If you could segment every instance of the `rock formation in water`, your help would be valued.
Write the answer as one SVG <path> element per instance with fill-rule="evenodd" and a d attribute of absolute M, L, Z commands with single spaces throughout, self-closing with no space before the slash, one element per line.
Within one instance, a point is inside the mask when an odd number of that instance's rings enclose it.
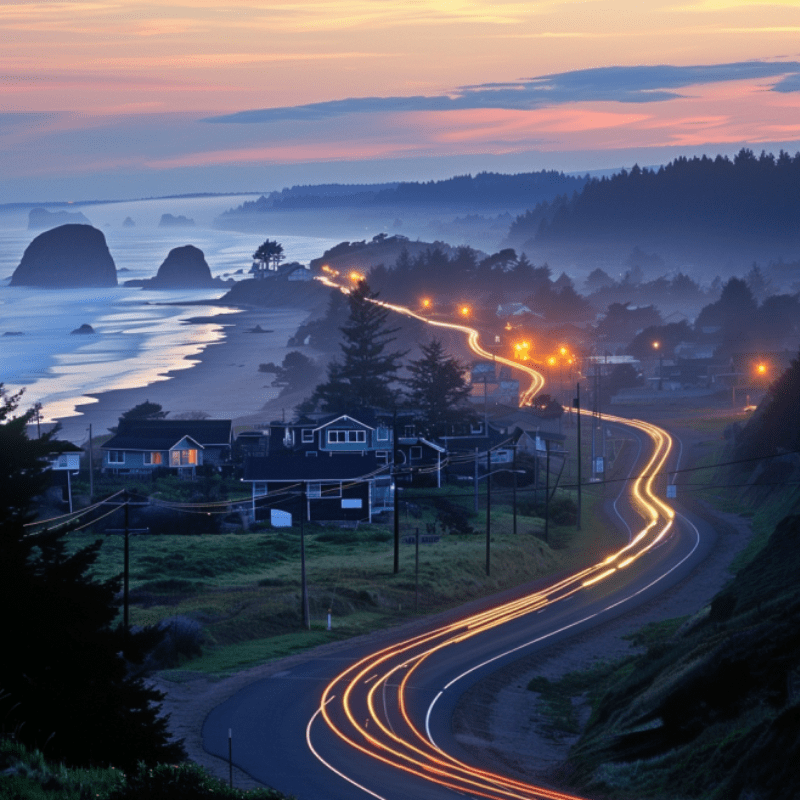
<path fill-rule="evenodd" d="M 91 224 L 82 212 L 70 212 L 62 210 L 52 212 L 42 208 L 34 208 L 29 211 L 28 220 L 28 230 L 44 230 L 49 229 L 66 224 Z"/>
<path fill-rule="evenodd" d="M 195 225 L 195 221 L 193 219 L 180 215 L 176 216 L 167 213 L 162 215 L 159 223 L 159 227 L 190 227 Z"/>
<path fill-rule="evenodd" d="M 228 284 L 212 277 L 210 269 L 205 259 L 203 251 L 192 245 L 186 245 L 172 249 L 159 268 L 156 276 L 150 279 L 125 281 L 125 286 L 137 286 L 150 289 L 186 289 L 220 287 Z"/>
<path fill-rule="evenodd" d="M 135 227 L 135 221 L 129 216 L 127 216 L 123 222 L 122 225 L 124 227 Z"/>
<path fill-rule="evenodd" d="M 117 285 L 116 267 L 108 248 L 104 234 L 90 225 L 78 224 L 66 224 L 44 232 L 35 237 L 23 253 L 22 259 L 11 278 L 11 286 L 33 286 L 45 288 L 112 287 Z"/>
<path fill-rule="evenodd" d="M 96 332 L 91 325 L 85 323 L 77 328 L 71 331 L 71 334 L 77 334 L 81 335 L 88 334 L 93 334 Z"/>

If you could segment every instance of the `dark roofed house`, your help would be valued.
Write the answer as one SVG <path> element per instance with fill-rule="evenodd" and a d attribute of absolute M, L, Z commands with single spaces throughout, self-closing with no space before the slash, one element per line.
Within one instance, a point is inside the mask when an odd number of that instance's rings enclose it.
<path fill-rule="evenodd" d="M 230 420 L 169 420 L 121 419 L 116 434 L 102 446 L 103 454 L 103 471 L 119 474 L 149 473 L 158 468 L 171 469 L 184 476 L 193 476 L 199 466 L 208 465 L 219 468 L 230 463 L 232 438 L 232 424 Z"/>
<path fill-rule="evenodd" d="M 251 483 L 254 515 L 255 519 L 269 519 L 274 510 L 294 515 L 300 513 L 305 495 L 304 519 L 312 521 L 371 521 L 374 513 L 391 505 L 390 469 L 384 460 L 377 458 L 374 452 L 332 454 L 310 459 L 302 453 L 245 458 L 243 481 Z"/>

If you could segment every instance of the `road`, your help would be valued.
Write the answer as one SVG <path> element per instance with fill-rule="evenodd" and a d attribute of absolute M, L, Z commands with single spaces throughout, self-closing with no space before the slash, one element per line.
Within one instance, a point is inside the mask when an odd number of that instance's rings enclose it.
<path fill-rule="evenodd" d="M 210 714 L 203 728 L 204 745 L 210 753 L 228 758 L 228 730 L 234 731 L 234 763 L 256 779 L 303 800 L 342 800 L 358 797 L 403 800 L 410 798 L 545 798 L 567 800 L 575 796 L 489 772 L 470 762 L 452 735 L 450 721 L 459 697 L 474 684 L 511 661 L 555 643 L 648 600 L 687 575 L 703 555 L 702 523 L 676 514 L 664 500 L 666 470 L 673 469 L 680 454 L 668 432 L 646 422 L 606 416 L 606 422 L 629 430 L 642 443 L 623 494 L 612 504 L 627 532 L 627 542 L 619 550 L 573 576 L 524 588 L 501 602 L 489 600 L 468 610 L 455 611 L 444 623 L 409 634 L 397 630 L 377 651 L 374 644 L 353 644 L 332 657 L 310 657 L 303 664 L 247 687 Z M 474 352 L 484 355 L 477 332 L 467 326 L 438 321 L 434 324 L 464 332 Z M 531 377 L 527 400 L 543 387 L 543 379 L 534 369 L 522 367 Z M 422 318 L 410 310 L 384 303 L 398 312 Z"/>

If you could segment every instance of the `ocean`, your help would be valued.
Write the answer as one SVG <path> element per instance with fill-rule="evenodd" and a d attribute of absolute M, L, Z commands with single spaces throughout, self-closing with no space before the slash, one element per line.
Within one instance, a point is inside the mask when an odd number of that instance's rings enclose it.
<path fill-rule="evenodd" d="M 186 359 L 224 337 L 224 319 L 237 310 L 213 305 L 227 290 L 145 290 L 120 285 L 125 281 L 153 277 L 171 249 L 191 243 L 202 250 L 214 277 L 245 279 L 252 262 L 252 254 L 267 237 L 282 242 L 286 261 L 310 262 L 339 240 L 312 236 L 281 235 L 279 231 L 265 231 L 263 235 L 214 230 L 211 226 L 215 216 L 253 196 L 201 198 L 179 198 L 110 203 L 77 207 L 104 234 L 117 268 L 119 287 L 51 290 L 8 286 L 11 277 L 28 245 L 40 231 L 27 231 L 27 212 L 0 214 L 0 382 L 9 393 L 25 388 L 22 408 L 41 402 L 43 422 L 75 415 L 75 404 L 88 402 L 90 393 L 148 385 L 169 370 L 189 368 L 195 363 Z M 163 213 L 185 216 L 195 220 L 195 227 L 158 228 Z M 87 323 L 98 335 L 71 335 L 72 331 Z M 198 316 L 219 318 L 206 323 L 187 325 L 184 320 Z M 163 305 L 208 299 L 210 305 Z M 135 222 L 135 227 L 122 227 L 127 216 Z"/>

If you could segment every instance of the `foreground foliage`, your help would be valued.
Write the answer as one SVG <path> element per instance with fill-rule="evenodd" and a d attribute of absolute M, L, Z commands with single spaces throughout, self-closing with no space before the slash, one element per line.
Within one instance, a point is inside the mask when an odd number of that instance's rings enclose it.
<path fill-rule="evenodd" d="M 130 768 L 140 761 L 178 760 L 184 753 L 181 744 L 170 742 L 165 719 L 159 715 L 160 694 L 130 672 L 162 638 L 162 632 L 153 628 L 127 634 L 117 622 L 119 576 L 96 581 L 89 574 L 98 557 L 101 543 L 99 539 L 74 552 L 68 552 L 65 527 L 40 528 L 31 526 L 33 501 L 47 485 L 46 457 L 64 447 L 47 434 L 33 441 L 27 437 L 27 425 L 35 411 L 15 415 L 21 395 L 1 395 L 0 416 L 0 603 L 6 611 L 3 628 L 3 657 L 0 661 L 0 708 L 4 729 L 29 746 L 47 748 L 48 755 L 72 764 L 113 764 Z"/>
<path fill-rule="evenodd" d="M 201 767 L 193 763 L 173 764 L 158 764 L 151 767 L 140 764 L 129 774 L 113 767 L 84 769 L 69 768 L 46 760 L 39 750 L 29 750 L 17 742 L 3 739 L 0 743 L 0 800 L 198 800 L 202 798 L 215 798 L 223 800 L 285 800 L 285 796 L 273 789 L 245 790 L 234 788 L 212 776 Z"/>

